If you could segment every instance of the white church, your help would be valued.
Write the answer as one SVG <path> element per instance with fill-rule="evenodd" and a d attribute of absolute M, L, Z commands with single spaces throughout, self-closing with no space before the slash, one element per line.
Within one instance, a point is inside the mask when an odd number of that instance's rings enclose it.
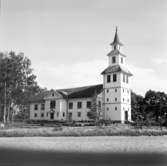
<path fill-rule="evenodd" d="M 89 121 L 91 120 L 88 115 L 88 113 L 92 108 L 93 102 L 96 102 L 96 110 L 98 114 L 100 119 L 109 120 L 116 122 L 124 123 L 126 121 L 131 121 L 131 100 L 130 77 L 132 76 L 131 72 L 127 69 L 125 61 L 126 56 L 120 52 L 120 49 L 123 45 L 120 41 L 118 36 L 117 27 L 116 30 L 113 42 L 111 43 L 112 49 L 108 54 L 108 67 L 101 73 L 103 77 L 103 84 L 66 89 L 62 89 L 47 91 L 39 94 L 31 99 L 30 104 L 30 120 L 38 120 L 61 121 Z"/>

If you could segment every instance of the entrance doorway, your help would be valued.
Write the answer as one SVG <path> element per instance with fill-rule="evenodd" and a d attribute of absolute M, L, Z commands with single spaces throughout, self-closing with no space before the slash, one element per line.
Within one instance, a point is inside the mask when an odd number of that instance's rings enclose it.
<path fill-rule="evenodd" d="M 54 113 L 52 111 L 50 114 L 50 119 L 53 120 L 54 120 Z"/>
<path fill-rule="evenodd" d="M 125 121 L 128 121 L 128 111 L 125 111 Z"/>

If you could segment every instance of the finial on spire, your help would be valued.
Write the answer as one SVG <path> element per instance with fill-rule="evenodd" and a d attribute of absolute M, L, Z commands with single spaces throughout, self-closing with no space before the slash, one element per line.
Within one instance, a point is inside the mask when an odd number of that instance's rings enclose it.
<path fill-rule="evenodd" d="M 118 32 L 118 27 L 116 25 L 115 35 L 114 40 L 110 45 L 114 47 L 115 49 L 119 44 L 119 46 L 123 46 L 123 44 L 119 41 Z"/>

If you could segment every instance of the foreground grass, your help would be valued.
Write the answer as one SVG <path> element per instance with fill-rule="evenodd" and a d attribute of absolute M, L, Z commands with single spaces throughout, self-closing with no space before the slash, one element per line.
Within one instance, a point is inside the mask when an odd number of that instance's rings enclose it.
<path fill-rule="evenodd" d="M 97 127 L 48 127 L 28 128 L 16 128 L 0 129 L 0 137 L 32 137 L 41 136 L 46 137 L 51 136 L 49 137 L 62 136 L 108 136 L 156 136 L 167 135 L 167 129 L 163 128 L 161 131 L 159 127 L 138 129 L 133 128 L 132 126 L 124 125 L 111 125 L 113 126 Z"/>

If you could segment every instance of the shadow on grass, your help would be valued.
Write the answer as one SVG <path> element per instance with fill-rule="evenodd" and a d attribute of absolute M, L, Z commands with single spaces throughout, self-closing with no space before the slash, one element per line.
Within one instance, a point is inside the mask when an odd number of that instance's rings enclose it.
<path fill-rule="evenodd" d="M 8 149 L 0 149 L 0 166 L 56 166 L 54 165 L 63 166 L 107 166 L 111 165 L 116 166 L 163 166 L 167 165 L 167 154 L 159 154 L 153 153 L 155 154 L 143 153 L 91 153 L 81 153 L 67 152 L 69 153 L 61 152 L 56 152 L 28 151 L 24 150 Z"/>

